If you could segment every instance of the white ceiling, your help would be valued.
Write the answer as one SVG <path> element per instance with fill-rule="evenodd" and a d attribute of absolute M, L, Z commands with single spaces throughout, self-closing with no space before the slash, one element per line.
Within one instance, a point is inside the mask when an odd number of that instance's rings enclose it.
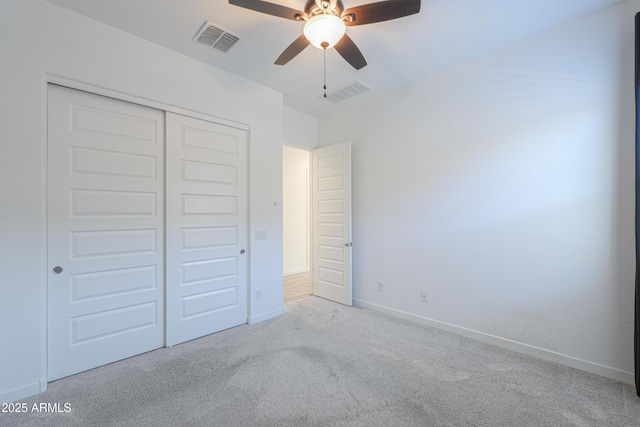
<path fill-rule="evenodd" d="M 321 116 L 340 106 L 352 108 L 376 95 L 410 83 L 420 78 L 516 43 L 625 0 L 423 0 L 420 14 L 391 21 L 348 28 L 347 32 L 360 48 L 369 65 L 358 71 L 349 66 L 332 48 L 327 54 L 328 93 L 360 80 L 374 87 L 375 91 L 355 97 L 335 106 L 321 99 L 323 79 L 323 51 L 310 46 L 285 66 L 272 64 L 280 54 L 302 31 L 302 23 L 271 16 L 229 5 L 227 0 L 47 0 L 58 5 L 282 92 L 286 106 L 316 116 Z M 191 40 L 205 21 L 210 21 L 239 36 L 241 40 L 226 53 L 195 43 Z M 306 0 L 270 0 L 275 3 L 301 10 Z M 376 0 L 343 0 L 346 8 L 371 2 Z"/>

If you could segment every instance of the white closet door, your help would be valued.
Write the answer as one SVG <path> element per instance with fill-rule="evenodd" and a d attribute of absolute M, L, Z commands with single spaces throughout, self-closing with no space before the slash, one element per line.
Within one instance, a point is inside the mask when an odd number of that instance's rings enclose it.
<path fill-rule="evenodd" d="M 153 109 L 56 86 L 49 86 L 48 98 L 48 380 L 53 380 L 161 347 L 164 343 L 163 306 L 164 147 L 164 113 Z"/>
<path fill-rule="evenodd" d="M 166 112 L 167 142 L 167 167 L 166 290 L 167 305 L 166 342 L 170 346 L 245 323 L 247 319 L 247 258 L 246 249 L 247 199 L 247 131 Z"/>
<path fill-rule="evenodd" d="M 342 143 L 313 150 L 312 172 L 313 176 L 313 211 L 314 295 L 350 306 L 352 305 L 352 286 L 351 263 L 352 244 L 351 239 L 351 142 Z"/>

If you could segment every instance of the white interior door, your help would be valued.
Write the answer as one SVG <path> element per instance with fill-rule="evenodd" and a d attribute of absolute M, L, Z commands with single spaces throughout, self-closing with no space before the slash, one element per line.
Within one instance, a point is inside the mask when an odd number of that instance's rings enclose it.
<path fill-rule="evenodd" d="M 164 343 L 163 308 L 164 142 L 164 113 L 153 109 L 56 86 L 49 86 L 48 95 L 48 380 L 53 380 L 161 347 Z"/>
<path fill-rule="evenodd" d="M 313 150 L 313 211 L 314 295 L 350 306 L 352 305 L 351 266 L 351 253 L 352 249 L 351 234 L 351 142 L 342 143 Z"/>
<path fill-rule="evenodd" d="M 247 257 L 245 253 L 247 218 L 247 132 L 243 130 L 167 112 L 167 239 L 166 248 L 167 345 L 174 345 L 247 322 Z"/>

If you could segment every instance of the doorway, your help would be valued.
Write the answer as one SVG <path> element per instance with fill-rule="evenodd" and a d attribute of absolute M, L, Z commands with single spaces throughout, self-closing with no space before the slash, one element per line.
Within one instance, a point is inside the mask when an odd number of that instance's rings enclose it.
<path fill-rule="evenodd" d="M 311 235 L 311 152 L 306 150 L 283 145 L 283 244 L 284 298 L 286 304 L 306 297 L 312 294 Z"/>
<path fill-rule="evenodd" d="M 311 294 L 346 305 L 352 306 L 352 288 L 351 265 L 352 252 L 351 229 L 351 141 L 344 142 L 308 151 L 287 146 L 283 146 L 283 221 L 284 285 L 285 303 L 306 297 Z"/>

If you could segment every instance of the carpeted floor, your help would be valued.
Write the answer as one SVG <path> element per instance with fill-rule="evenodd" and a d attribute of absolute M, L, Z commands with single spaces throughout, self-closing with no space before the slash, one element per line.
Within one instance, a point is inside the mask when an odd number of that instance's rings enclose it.
<path fill-rule="evenodd" d="M 245 325 L 171 348 L 158 350 L 51 383 L 46 393 L 21 401 L 30 407 L 35 403 L 70 403 L 70 413 L 0 414 L 1 426 L 369 426 L 640 426 L 640 401 L 632 386 L 525 356 L 407 321 L 364 309 L 350 308 L 313 297 L 287 304 L 287 315 L 256 325 Z"/>

